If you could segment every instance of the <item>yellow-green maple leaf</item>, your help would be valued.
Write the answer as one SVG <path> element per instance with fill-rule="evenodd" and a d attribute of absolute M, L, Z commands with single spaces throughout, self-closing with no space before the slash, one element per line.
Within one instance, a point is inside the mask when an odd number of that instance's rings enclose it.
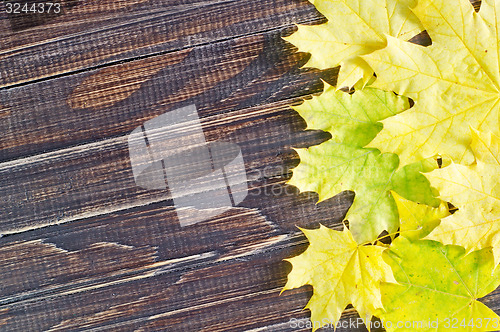
<path fill-rule="evenodd" d="M 373 71 L 359 55 L 367 54 L 385 46 L 386 35 L 408 40 L 423 30 L 419 22 L 409 8 L 417 0 L 309 0 L 329 21 L 324 24 L 311 26 L 299 25 L 298 31 L 285 39 L 297 46 L 300 51 L 311 53 L 311 57 L 306 66 L 324 69 L 335 67 L 341 65 L 337 87 L 352 86 L 363 77 L 364 84 L 372 77 Z"/>
<path fill-rule="evenodd" d="M 381 281 L 389 282 L 394 281 L 390 268 L 382 259 L 382 252 L 387 248 L 376 245 L 358 245 L 354 240 L 349 230 L 345 228 L 342 232 L 330 229 L 322 225 L 318 230 L 301 229 L 309 241 L 309 247 L 300 255 L 287 260 L 292 264 L 292 270 L 289 274 L 287 282 L 283 290 L 297 288 L 307 284 L 313 286 L 313 294 L 306 307 L 311 310 L 311 320 L 315 330 L 320 326 L 337 324 L 343 311 L 348 304 L 352 304 L 362 318 L 369 322 L 376 309 L 381 308 L 381 302 L 379 285 Z"/>
<path fill-rule="evenodd" d="M 398 157 L 394 154 L 381 154 L 377 149 L 363 149 L 364 145 L 371 141 L 381 128 L 378 121 L 403 111 L 409 107 L 408 99 L 379 89 L 366 88 L 351 94 L 340 91 L 325 83 L 325 89 L 323 93 L 293 108 L 306 120 L 309 129 L 319 129 L 328 131 L 332 136 L 330 140 L 320 145 L 296 150 L 300 158 L 300 163 L 293 171 L 293 175 L 288 183 L 296 186 L 302 191 L 313 191 L 318 193 L 320 201 L 330 198 L 344 190 L 353 190 L 356 195 L 353 203 L 346 216 L 350 223 L 350 229 L 355 239 L 360 243 L 373 241 L 385 230 L 392 234 L 399 228 L 397 208 L 389 190 L 397 192 L 405 198 L 436 207 L 441 203 L 436 199 L 427 179 L 420 173 L 430 171 L 438 165 L 434 162 L 424 161 L 398 169 Z"/>
<path fill-rule="evenodd" d="M 395 192 L 391 192 L 395 200 L 398 210 L 400 222 L 400 234 L 408 239 L 415 240 L 421 239 L 427 235 L 440 224 L 440 220 L 450 214 L 446 203 L 442 201 L 438 208 L 435 208 L 424 204 L 420 204 L 406 199 L 402 197 Z"/>
<path fill-rule="evenodd" d="M 437 331 L 498 331 L 500 319 L 498 315 L 477 299 L 485 296 L 496 289 L 500 283 L 500 266 L 495 266 L 491 247 L 467 254 L 463 247 L 452 245 L 444 245 L 436 241 L 420 240 L 413 242 L 403 237 L 399 237 L 392 244 L 390 250 L 383 252 L 384 259 L 391 267 L 397 283 L 381 283 L 381 291 L 384 310 L 377 313 L 384 323 L 387 331 Z"/>
<path fill-rule="evenodd" d="M 399 156 L 402 166 L 435 155 L 449 156 L 453 161 L 470 165 L 475 159 L 469 147 L 471 140 L 469 125 L 481 130 L 500 134 L 499 120 L 500 102 L 500 61 L 498 20 L 500 20 L 500 3 L 496 0 L 483 0 L 480 11 L 476 13 L 468 0 L 419 0 L 413 11 L 420 20 L 432 39 L 432 45 L 428 47 L 421 46 L 390 37 L 385 48 L 363 57 L 375 71 L 377 78 L 373 85 L 414 99 L 416 104 L 412 109 L 383 121 L 384 128 L 369 145 L 382 151 L 395 153 Z"/>
<path fill-rule="evenodd" d="M 447 167 L 435 170 L 426 174 L 432 185 L 439 190 L 441 199 L 448 201 L 459 209 L 456 213 L 443 219 L 440 225 L 433 230 L 427 237 L 447 244 L 460 244 L 470 251 L 492 246 L 496 261 L 500 262 L 500 183 L 499 179 L 500 169 L 500 140 L 497 136 L 476 131 L 472 131 L 472 148 L 477 160 L 475 164 L 468 166 L 453 164 Z"/>

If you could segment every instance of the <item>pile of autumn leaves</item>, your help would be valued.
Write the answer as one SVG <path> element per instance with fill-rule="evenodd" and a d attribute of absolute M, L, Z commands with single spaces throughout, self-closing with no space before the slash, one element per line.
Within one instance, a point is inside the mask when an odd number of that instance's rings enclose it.
<path fill-rule="evenodd" d="M 285 39 L 312 56 L 306 66 L 322 69 L 340 66 L 337 88 L 325 84 L 323 94 L 308 100 L 294 109 L 306 120 L 309 129 L 319 129 L 329 132 L 333 138 L 320 145 L 297 150 L 301 161 L 289 183 L 305 191 L 318 192 L 320 202 L 348 189 L 355 192 L 355 199 L 345 218 L 349 223 L 349 230 L 337 231 L 322 226 L 316 230 L 303 230 L 310 244 L 305 253 L 288 260 L 293 264 L 285 290 L 308 284 L 313 286 L 313 294 L 308 304 L 315 329 L 324 324 L 336 324 L 346 306 L 350 303 L 368 323 L 373 316 L 380 317 L 389 331 L 443 330 L 464 331 L 500 331 L 500 317 L 478 300 L 496 289 L 500 282 L 500 167 L 500 0 L 483 0 L 478 13 L 468 0 L 409 0 L 310 0 L 329 21 L 325 24 L 299 27 L 298 31 Z M 425 47 L 407 41 L 424 30 L 430 35 L 433 45 Z M 393 243 L 384 246 L 379 237 L 385 230 Z M 337 89 L 355 87 L 352 95 Z M 408 97 L 416 103 L 410 108 Z M 408 322 L 421 323 L 410 327 Z"/>

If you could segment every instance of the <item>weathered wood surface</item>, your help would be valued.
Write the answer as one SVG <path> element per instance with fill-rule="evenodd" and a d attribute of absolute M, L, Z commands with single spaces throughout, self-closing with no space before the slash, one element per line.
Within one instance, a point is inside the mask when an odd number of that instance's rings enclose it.
<path fill-rule="evenodd" d="M 317 194 L 303 193 L 285 184 L 298 160 L 292 147 L 310 146 L 328 139 L 328 134 L 304 130 L 305 122 L 288 106 L 321 89 L 321 79 L 335 84 L 337 69 L 323 71 L 300 69 L 308 55 L 298 53 L 280 37 L 293 31 L 292 23 L 317 23 L 325 21 L 306 0 L 198 1 L 194 0 L 76 1 L 63 1 L 64 13 L 32 23 L 14 22 L 5 14 L 0 14 L 0 216 L 0 331 L 308 331 L 290 328 L 290 319 L 307 319 L 308 312 L 302 310 L 312 291 L 307 287 L 279 294 L 291 265 L 282 260 L 303 251 L 307 243 L 295 226 L 316 227 L 321 223 L 337 229 L 353 197 L 347 192 L 316 205 Z M 249 180 L 249 195 L 235 208 L 198 224 L 180 228 L 169 190 L 143 190 L 135 184 L 128 154 L 127 137 L 133 129 L 169 110 L 192 104 L 197 106 L 206 140 L 235 142 L 241 148 Z M 500 311 L 499 290 L 483 300 L 495 310 Z M 348 309 L 342 319 L 357 317 L 352 309 Z M 350 328 L 339 331 L 361 331 Z"/>
<path fill-rule="evenodd" d="M 315 9 L 305 1 L 297 0 L 250 0 L 246 1 L 224 0 L 143 0 L 124 1 L 104 0 L 106 1 L 62 0 L 63 14 L 54 17 L 40 25 L 28 29 L 12 30 L 11 20 L 3 10 L 0 19 L 0 87 L 24 84 L 33 80 L 63 75 L 76 71 L 82 71 L 121 61 L 130 61 L 135 58 L 167 53 L 201 45 L 282 28 L 296 22 L 315 22 L 322 19 Z"/>

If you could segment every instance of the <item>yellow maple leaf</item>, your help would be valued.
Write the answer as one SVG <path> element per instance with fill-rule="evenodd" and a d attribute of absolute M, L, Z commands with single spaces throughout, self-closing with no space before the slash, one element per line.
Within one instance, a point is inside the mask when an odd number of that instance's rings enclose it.
<path fill-rule="evenodd" d="M 477 159 L 475 164 L 468 166 L 456 164 L 425 174 L 433 186 L 439 190 L 441 199 L 448 201 L 460 209 L 456 213 L 443 219 L 440 225 L 433 230 L 426 238 L 436 240 L 446 244 L 455 244 L 463 246 L 469 251 L 476 250 L 492 246 L 496 262 L 500 262 L 500 182 L 498 178 L 500 171 L 500 140 L 497 136 L 476 131 L 472 131 L 472 149 Z"/>
<path fill-rule="evenodd" d="M 440 224 L 440 220 L 450 214 L 446 203 L 442 201 L 438 208 L 434 208 L 425 204 L 421 204 L 405 199 L 396 193 L 391 191 L 396 203 L 399 215 L 400 225 L 400 234 L 408 239 L 415 240 L 423 238 L 427 235 L 436 227 Z"/>
<path fill-rule="evenodd" d="M 320 229 L 314 230 L 301 229 L 309 241 L 310 245 L 301 255 L 286 260 L 292 264 L 292 270 L 289 274 L 287 282 L 283 290 L 297 288 L 307 284 L 312 285 L 313 289 L 313 294 L 306 308 L 310 309 L 313 331 L 324 325 L 336 325 L 340 318 L 343 311 L 348 304 L 352 304 L 364 321 L 369 322 L 375 311 L 382 307 L 379 285 L 381 281 L 386 282 L 394 281 L 390 267 L 382 260 L 382 253 L 387 247 L 375 245 L 358 245 L 354 240 L 349 230 L 345 228 L 342 232 L 333 230 L 321 225 Z"/>
<path fill-rule="evenodd" d="M 398 153 L 402 165 L 437 155 L 447 156 L 456 162 L 468 165 L 474 161 L 474 157 L 469 146 L 471 141 L 469 125 L 482 131 L 500 134 L 499 120 L 500 100 L 500 72 L 499 31 L 497 22 L 500 18 L 500 3 L 496 0 L 483 0 L 480 11 L 476 13 L 469 0 L 419 0 L 413 11 L 420 20 L 432 39 L 432 45 L 428 47 L 421 46 L 390 37 L 385 48 L 363 57 L 374 70 L 377 76 L 374 86 L 413 98 L 417 104 L 411 109 L 383 121 L 384 128 L 368 146 L 377 148 L 384 152 Z"/>
<path fill-rule="evenodd" d="M 285 39 L 298 47 L 300 51 L 311 53 L 311 57 L 306 66 L 324 69 L 335 67 L 341 65 L 337 85 L 338 89 L 345 86 L 351 87 L 361 79 L 366 83 L 373 76 L 373 71 L 359 55 L 367 54 L 384 47 L 386 40 L 386 35 L 408 40 L 423 30 L 418 20 L 408 7 L 415 5 L 416 0 L 309 0 L 329 21 L 324 24 L 311 26 L 299 25 L 298 31 Z"/>

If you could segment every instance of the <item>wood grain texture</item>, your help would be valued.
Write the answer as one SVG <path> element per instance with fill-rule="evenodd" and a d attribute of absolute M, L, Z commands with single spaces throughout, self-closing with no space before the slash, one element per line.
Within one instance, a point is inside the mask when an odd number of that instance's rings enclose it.
<path fill-rule="evenodd" d="M 338 69 L 323 71 L 300 68 L 309 58 L 280 39 L 293 31 L 292 23 L 319 23 L 325 20 L 306 0 L 178 0 L 89 1 L 65 0 L 63 14 L 12 29 L 10 18 L 0 13 L 0 214 L 0 331 L 311 331 L 307 328 L 291 328 L 290 319 L 308 319 L 310 312 L 302 310 L 312 293 L 310 286 L 281 293 L 291 266 L 282 259 L 301 253 L 308 243 L 297 227 L 317 228 L 320 223 L 338 230 L 354 195 L 346 191 L 317 205 L 317 194 L 300 192 L 286 183 L 299 160 L 292 148 L 316 145 L 331 137 L 320 131 L 305 131 L 305 122 L 288 106 L 322 90 L 321 79 L 335 85 Z M 231 142 L 240 146 L 248 179 L 248 195 L 238 206 L 202 222 L 181 228 L 169 190 L 148 190 L 138 187 L 134 181 L 127 142 L 129 133 L 147 121 L 174 109 L 195 103 L 206 140 Z M 500 290 L 481 300 L 500 313 Z M 429 46 L 431 40 L 424 32 L 411 41 Z M 344 312 L 343 320 L 358 318 L 351 306 Z M 363 327 L 342 329 L 336 331 L 366 331 Z M 187 137 L 184 149 L 192 144 Z"/>
<path fill-rule="evenodd" d="M 306 71 L 297 69 L 306 59 L 280 40 L 280 32 L 271 32 L 176 52 L 180 55 L 169 67 L 158 69 L 165 60 L 155 57 L 28 85 L 3 91 L 3 98 L 16 112 L 2 124 L 11 134 L 3 140 L 2 196 L 8 198 L 1 208 L 4 223 L 2 245 L 21 253 L 29 249 L 33 256 L 21 255 L 22 263 L 7 283 L 20 285 L 0 294 L 0 302 L 7 308 L 5 330 L 126 330 L 142 329 L 170 330 L 170 320 L 182 318 L 192 309 L 198 315 L 219 302 L 219 320 L 225 319 L 226 305 L 250 298 L 248 310 L 239 314 L 256 315 L 255 307 L 272 297 L 278 300 L 281 312 L 288 311 L 287 301 L 278 295 L 286 270 L 260 258 L 258 264 L 253 262 L 254 256 L 267 250 L 285 252 L 272 258 L 277 262 L 289 255 L 290 235 L 297 234 L 296 226 L 317 226 L 320 221 L 334 226 L 342 218 L 352 197 L 344 195 L 318 205 L 314 194 L 298 194 L 297 190 L 284 184 L 297 160 L 291 147 L 318 143 L 328 138 L 323 132 L 303 131 L 306 123 L 287 106 L 300 101 L 299 96 L 321 89 L 320 77 L 331 81 L 336 71 Z M 180 228 L 168 191 L 148 191 L 135 186 L 128 156 L 127 135 L 135 127 L 173 108 L 192 103 L 197 105 L 207 141 L 223 140 L 237 143 L 242 150 L 249 179 L 249 196 L 239 207 L 208 221 L 184 228 Z M 116 263 L 113 254 L 91 251 L 97 246 L 152 250 L 155 261 L 132 259 L 127 267 Z M 211 329 L 215 323 L 194 320 L 184 327 L 175 326 L 176 330 Z M 28 274 L 29 266 L 55 266 L 48 279 L 44 273 Z M 101 260 L 106 263 L 90 269 L 79 261 Z M 78 266 L 57 269 L 57 264 L 66 260 Z M 287 206 L 295 212 L 290 215 L 276 206 Z M 61 255 L 43 254 L 47 246 Z M 258 292 L 253 286 L 256 279 L 263 290 Z M 254 326 L 268 324 L 263 316 Z M 228 267 L 236 272 L 223 279 Z M 17 265 L 16 260 L 6 263 L 7 269 Z M 269 289 L 268 281 L 276 277 L 280 276 Z M 241 316 L 239 326 L 245 327 L 245 317 Z M 89 121 L 83 129 L 75 124 Z M 230 324 L 220 330 L 235 330 Z M 29 107 L 37 109 L 37 115 L 30 112 Z M 251 272 L 255 265 L 260 272 Z M 200 294 L 198 287 L 207 288 Z M 184 294 L 179 299 L 172 294 Z M 83 268 L 86 274 L 77 274 Z"/>
<path fill-rule="evenodd" d="M 74 109 L 84 109 L 97 110 L 109 107 L 128 98 L 133 93 L 139 89 L 139 87 L 162 69 L 180 62 L 189 54 L 190 50 L 188 49 L 176 53 L 144 59 L 118 66 L 112 66 L 99 70 L 94 74 L 88 77 L 79 85 L 75 89 L 67 99 L 68 105 Z"/>
<path fill-rule="evenodd" d="M 187 331 L 207 329 L 217 331 L 225 331 L 250 329 L 271 322 L 276 323 L 299 315 L 303 318 L 305 313 L 300 311 L 310 295 L 310 289 L 305 288 L 279 295 L 289 268 L 281 259 L 304 249 L 305 241 L 301 235 L 294 239 L 276 240 L 259 252 L 221 259 L 207 253 L 198 257 L 186 257 L 183 262 L 170 262 L 160 261 L 142 267 L 135 258 L 127 263 L 134 266 L 134 275 L 125 269 L 115 271 L 115 276 L 106 278 L 104 274 L 96 276 L 87 271 L 90 282 L 82 284 L 79 279 L 73 280 L 59 273 L 58 289 L 52 289 L 50 293 L 28 292 L 23 298 L 4 305 L 8 311 L 3 315 L 9 324 L 3 328 L 7 331 L 32 329 L 35 321 L 40 330 L 70 331 L 91 330 L 172 330 Z M 46 269 L 57 274 L 60 257 L 34 256 L 26 259 L 26 266 L 33 265 L 32 260 L 40 261 L 45 268 L 52 260 L 54 269 Z M 65 268 L 70 271 L 80 266 L 79 260 L 75 260 Z M 84 251 L 66 252 L 66 257 L 72 255 L 81 259 Z M 108 267 L 95 264 L 91 270 L 97 272 Z M 299 247 L 289 247 L 292 242 L 301 243 Z M 97 253 L 91 253 L 90 259 L 99 257 Z M 346 317 L 352 316 L 353 312 L 348 310 Z M 109 245 L 125 251 L 116 244 Z M 64 251 L 55 249 L 62 252 L 57 256 L 65 255 Z M 42 282 L 35 277 L 27 277 Z"/>
<path fill-rule="evenodd" d="M 123 5 L 126 1 L 116 1 L 117 5 L 110 5 L 113 1 L 97 2 L 80 1 L 73 2 L 71 8 L 65 10 L 63 14 L 42 25 L 25 30 L 13 31 L 9 28 L 10 24 L 9 20 L 4 14 L 0 19 L 0 27 L 2 42 L 0 52 L 0 88 L 78 71 L 86 70 L 112 62 L 128 60 L 153 54 L 166 53 L 196 46 L 284 27 L 296 22 L 314 22 L 322 20 L 321 16 L 306 0 L 253 0 L 245 1 L 223 0 L 185 0 L 181 1 L 163 0 L 153 0 L 137 1 L 129 5 Z"/>
<path fill-rule="evenodd" d="M 223 113 L 281 99 L 290 91 L 287 87 L 296 85 L 302 88 L 299 93 L 305 94 L 311 90 L 318 91 L 321 87 L 319 79 L 322 75 L 315 71 L 299 71 L 298 67 L 305 57 L 298 55 L 280 39 L 280 33 L 272 32 L 259 35 L 237 39 L 195 48 L 186 55 L 186 51 L 180 51 L 169 57 L 185 57 L 182 61 L 163 68 L 143 83 L 130 84 L 129 78 L 139 74 L 148 75 L 143 68 L 165 62 L 165 56 L 152 57 L 147 61 L 139 61 L 110 67 L 104 71 L 98 70 L 33 84 L 0 92 L 0 102 L 10 109 L 9 116 L 0 117 L 0 129 L 3 133 L 0 137 L 0 160 L 9 160 L 95 141 L 127 134 L 146 121 L 172 109 L 191 104 L 196 104 L 201 117 L 212 114 Z M 89 84 L 99 79 L 95 94 L 90 92 Z M 111 71 L 121 74 L 118 81 L 114 75 L 106 75 Z M 89 108 L 77 108 L 85 102 L 89 104 Z M 102 105 L 97 110 L 95 105 Z M 133 93 L 130 86 L 136 89 Z"/>
<path fill-rule="evenodd" d="M 129 152 L 126 135 L 115 138 L 0 164 L 0 191 L 5 199 L 0 204 L 0 213 L 10 218 L 0 221 L 0 232 L 4 234 L 14 233 L 89 217 L 172 199 L 169 190 L 148 190 L 140 188 L 135 184 L 129 157 Z M 289 122 L 300 120 L 296 114 L 290 111 L 286 105 L 290 101 L 286 101 L 231 113 L 233 124 L 225 123 L 224 130 L 218 132 L 216 124 L 224 123 L 219 115 L 205 122 L 207 137 L 237 143 L 245 156 L 245 165 L 248 172 L 262 174 L 250 186 L 251 194 L 247 197 L 254 204 L 265 205 L 254 201 L 259 197 L 264 201 L 274 194 L 259 190 L 260 183 L 268 177 L 283 177 L 290 167 L 292 152 L 291 147 L 299 145 L 299 141 L 320 142 L 324 135 L 316 132 L 301 132 Z M 189 143 L 184 148 L 189 149 Z"/>

